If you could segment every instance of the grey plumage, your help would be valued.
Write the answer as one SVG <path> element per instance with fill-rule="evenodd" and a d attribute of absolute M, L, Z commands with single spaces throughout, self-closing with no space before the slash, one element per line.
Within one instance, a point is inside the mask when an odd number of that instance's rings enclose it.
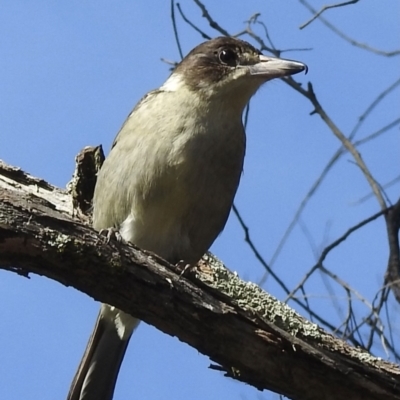
<path fill-rule="evenodd" d="M 246 42 L 230 38 L 216 38 L 195 48 L 179 65 L 163 86 L 145 96 L 125 121 L 99 174 L 94 197 L 93 227 L 98 230 L 113 227 L 119 230 L 123 238 L 174 263 L 183 260 L 188 263 L 195 263 L 208 249 L 225 226 L 239 182 L 245 153 L 245 132 L 241 121 L 243 109 L 261 84 L 270 79 L 299 72 L 305 69 L 304 64 L 265 57 Z M 111 400 L 119 368 L 131 335 L 138 323 L 136 319 L 111 306 L 103 305 L 92 337 L 70 390 L 68 400 Z"/>

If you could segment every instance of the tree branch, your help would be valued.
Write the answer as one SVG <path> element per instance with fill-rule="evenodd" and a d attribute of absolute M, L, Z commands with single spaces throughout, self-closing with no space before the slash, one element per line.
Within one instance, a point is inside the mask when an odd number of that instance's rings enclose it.
<path fill-rule="evenodd" d="M 41 180 L 28 175 L 19 169 L 7 166 L 0 162 L 0 268 L 26 276 L 33 272 L 84 292 L 97 300 L 116 306 L 192 346 L 216 363 L 212 368 L 224 371 L 225 375 L 252 385 L 261 390 L 268 389 L 295 399 L 400 399 L 400 368 L 393 364 L 375 358 L 365 351 L 355 348 L 327 333 L 263 291 L 255 284 L 243 282 L 214 257 L 209 254 L 181 277 L 181 267 L 171 265 L 152 254 L 141 251 L 129 244 L 107 243 L 80 217 L 73 212 L 71 196 Z"/>

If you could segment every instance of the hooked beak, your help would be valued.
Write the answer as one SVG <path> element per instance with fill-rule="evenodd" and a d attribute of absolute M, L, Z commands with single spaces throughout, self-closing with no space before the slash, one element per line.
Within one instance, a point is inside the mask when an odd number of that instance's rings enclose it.
<path fill-rule="evenodd" d="M 308 66 L 300 62 L 261 55 L 259 57 L 259 62 L 253 65 L 249 65 L 245 66 L 250 70 L 250 75 L 264 78 L 267 80 L 296 74 L 303 71 L 308 72 Z"/>

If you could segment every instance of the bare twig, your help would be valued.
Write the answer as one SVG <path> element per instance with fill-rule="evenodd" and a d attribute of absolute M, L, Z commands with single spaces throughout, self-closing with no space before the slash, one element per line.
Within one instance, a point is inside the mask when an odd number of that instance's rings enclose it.
<path fill-rule="evenodd" d="M 350 140 L 354 138 L 357 132 L 361 126 L 362 124 L 380 102 L 391 92 L 398 86 L 400 85 L 400 78 L 393 83 L 388 87 L 381 92 L 371 103 L 366 109 L 363 113 L 358 119 L 358 121 L 352 130 L 349 136 Z"/>
<path fill-rule="evenodd" d="M 338 3 L 331 5 L 326 5 L 324 6 L 317 12 L 306 22 L 302 24 L 299 28 L 299 29 L 303 29 L 304 28 L 310 24 L 316 19 L 324 12 L 327 10 L 334 8 L 341 7 L 357 3 L 360 0 L 350 0 L 352 1 L 341 2 L 343 3 Z"/>
<path fill-rule="evenodd" d="M 359 153 L 351 142 L 342 132 L 331 119 L 318 101 L 311 82 L 309 82 L 307 90 L 303 89 L 296 81 L 296 85 L 292 86 L 298 91 L 310 100 L 314 107 L 314 109 L 311 114 L 318 114 L 329 128 L 334 135 L 338 138 L 346 150 L 351 153 L 356 163 L 364 175 L 370 185 L 375 196 L 382 210 L 386 208 L 386 203 L 383 197 L 378 184 L 367 167 Z M 291 81 L 294 79 L 287 79 L 284 81 Z"/>
<path fill-rule="evenodd" d="M 296 292 L 300 289 L 317 269 L 322 269 L 323 263 L 330 251 L 346 240 L 351 234 L 367 224 L 373 221 L 383 215 L 389 212 L 390 208 L 380 211 L 350 228 L 341 236 L 324 249 L 321 254 L 317 262 L 307 273 L 296 287 L 290 292 L 285 301 L 286 302 L 293 297 Z"/>
<path fill-rule="evenodd" d="M 386 221 L 387 225 L 389 246 L 390 251 L 389 256 L 387 271 L 385 277 L 385 283 L 389 284 L 390 288 L 391 288 L 396 299 L 400 304 L 400 256 L 399 241 L 400 219 L 400 198 L 393 206 L 390 210 L 386 217 Z"/>
<path fill-rule="evenodd" d="M 239 222 L 245 234 L 244 240 L 248 244 L 256 258 L 266 270 L 268 274 L 270 274 L 280 285 L 287 293 L 289 291 L 288 287 L 284 284 L 282 280 L 277 276 L 264 259 L 259 252 L 251 239 L 250 234 L 249 228 L 248 228 L 235 205 L 234 204 L 232 210 Z"/>
<path fill-rule="evenodd" d="M 193 0 L 196 4 L 201 10 L 203 14 L 202 16 L 207 19 L 208 22 L 211 27 L 212 28 L 220 33 L 225 36 L 232 36 L 224 29 L 213 19 L 211 17 L 205 6 L 201 1 L 197 0 Z"/>
<path fill-rule="evenodd" d="M 196 31 L 205 39 L 208 40 L 212 38 L 194 24 L 187 18 L 182 9 L 180 3 L 177 3 L 177 7 L 180 14 L 183 20 Z"/>
<path fill-rule="evenodd" d="M 386 183 L 382 185 L 383 190 L 384 189 L 387 189 L 397 183 L 400 182 L 400 175 L 398 175 L 398 176 Z M 371 192 L 370 193 L 360 198 L 355 204 L 360 204 L 366 201 L 375 195 Z"/>
<path fill-rule="evenodd" d="M 354 146 L 358 147 L 359 146 L 364 144 L 371 140 L 376 138 L 380 136 L 391 129 L 400 124 L 400 118 L 398 118 L 388 124 L 375 132 L 359 140 L 354 142 Z"/>
<path fill-rule="evenodd" d="M 345 34 L 321 16 L 319 16 L 319 20 L 326 26 L 339 36 L 354 46 L 358 47 L 367 51 L 380 55 L 388 57 L 396 56 L 400 54 L 400 50 L 391 51 L 389 52 L 378 49 L 372 47 L 367 44 L 361 43 L 351 38 Z M 318 11 L 312 7 L 306 0 L 299 0 L 299 2 L 307 8 L 311 12 L 315 14 Z"/>
<path fill-rule="evenodd" d="M 181 59 L 183 58 L 183 54 L 181 46 L 177 29 L 176 21 L 175 16 L 175 1 L 173 0 L 171 0 L 170 6 L 171 10 L 171 17 L 174 33 L 176 43 L 178 48 L 179 54 Z"/>

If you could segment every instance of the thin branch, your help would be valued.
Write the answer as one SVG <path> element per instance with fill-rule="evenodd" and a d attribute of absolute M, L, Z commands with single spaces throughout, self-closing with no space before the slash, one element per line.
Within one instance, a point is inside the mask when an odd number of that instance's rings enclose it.
<path fill-rule="evenodd" d="M 357 3 L 360 0 L 350 0 L 352 1 L 347 1 L 342 3 L 338 3 L 331 5 L 326 5 L 324 6 L 317 12 L 306 22 L 299 27 L 299 29 L 303 29 L 304 28 L 310 24 L 316 19 L 324 12 L 330 9 L 334 8 L 341 7 Z"/>
<path fill-rule="evenodd" d="M 220 33 L 225 36 L 232 36 L 224 29 L 214 20 L 213 20 L 205 6 L 201 1 L 197 0 L 193 0 L 196 4 L 201 10 L 203 14 L 201 15 L 205 18 L 206 18 L 209 23 L 210 27 L 212 28 Z"/>
<path fill-rule="evenodd" d="M 361 126 L 362 124 L 380 102 L 392 91 L 398 86 L 400 85 L 400 78 L 393 83 L 388 87 L 381 92 L 371 103 L 366 109 L 363 113 L 358 119 L 358 121 L 352 130 L 349 136 L 350 140 L 354 138 L 357 132 Z"/>
<path fill-rule="evenodd" d="M 257 14 L 253 14 L 247 21 L 246 20 L 247 26 L 244 32 L 242 33 L 246 33 L 252 37 L 259 43 L 262 48 L 261 50 L 266 50 L 274 54 L 275 54 L 279 55 L 280 51 L 276 49 L 270 36 L 269 31 L 267 27 L 264 22 L 261 21 L 260 22 L 258 18 L 262 15 L 259 13 L 255 13 Z M 255 25 L 256 24 L 260 25 L 263 28 L 265 37 L 269 43 L 269 47 L 265 45 L 264 41 L 259 41 L 260 37 L 259 36 L 254 34 L 252 28 L 251 30 L 251 25 Z"/>
<path fill-rule="evenodd" d="M 327 114 L 319 102 L 313 89 L 311 82 L 308 83 L 308 89 L 305 90 L 299 86 L 296 81 L 296 87 L 294 88 L 308 98 L 315 108 L 311 114 L 318 114 L 329 128 L 333 134 L 337 137 L 347 151 L 351 153 L 356 163 L 364 175 L 371 187 L 373 192 L 375 195 L 382 210 L 386 208 L 386 203 L 383 197 L 378 184 L 367 167 L 359 153 L 351 142 L 336 125 Z M 284 81 L 292 81 L 292 79 L 287 79 Z"/>
<path fill-rule="evenodd" d="M 248 226 L 246 225 L 237 208 L 234 204 L 232 210 L 234 214 L 237 218 L 245 234 L 244 240 L 248 244 L 256 258 L 270 275 L 274 278 L 286 293 L 289 293 L 289 289 L 284 283 L 274 272 L 267 263 L 259 252 L 252 240 L 251 241 L 250 232 Z"/>
<path fill-rule="evenodd" d="M 317 269 L 322 269 L 323 263 L 330 251 L 331 251 L 336 247 L 343 242 L 354 232 L 383 215 L 389 212 L 390 208 L 380 211 L 368 218 L 362 221 L 350 228 L 341 236 L 324 249 L 321 254 L 317 262 L 307 273 L 300 282 L 289 294 L 285 300 L 286 302 L 293 297 L 296 292 L 300 289 Z"/>
<path fill-rule="evenodd" d="M 389 284 L 390 287 L 397 301 L 400 303 L 400 253 L 399 242 L 400 220 L 400 197 L 397 202 L 391 208 L 386 216 L 386 221 L 388 234 L 389 250 L 390 248 L 387 270 L 385 277 L 385 283 Z"/>
<path fill-rule="evenodd" d="M 326 26 L 339 36 L 354 46 L 358 47 L 367 51 L 380 55 L 388 57 L 396 56 L 400 54 L 400 50 L 397 50 L 388 52 L 377 49 L 363 43 L 361 43 L 351 38 L 338 29 L 321 16 L 319 16 L 319 20 Z M 300 3 L 306 7 L 309 11 L 313 13 L 317 13 L 317 10 L 312 7 L 306 0 L 299 0 Z"/>
<path fill-rule="evenodd" d="M 381 185 L 383 189 L 387 189 L 399 182 L 400 182 L 400 175 L 398 175 L 398 176 L 386 183 L 382 185 Z M 375 195 L 372 192 L 362 197 L 354 203 L 356 204 L 360 204 L 366 201 Z"/>
<path fill-rule="evenodd" d="M 171 0 L 170 6 L 171 12 L 171 20 L 172 22 L 175 39 L 178 48 L 179 54 L 181 59 L 183 59 L 183 53 L 180 42 L 179 38 L 179 34 L 178 34 L 176 21 L 175 14 L 175 0 Z"/>
<path fill-rule="evenodd" d="M 369 141 L 374 139 L 380 136 L 384 133 L 395 127 L 400 124 L 400 118 L 396 119 L 385 126 L 376 131 L 369 135 L 353 143 L 355 147 L 357 147 L 366 143 Z"/>
<path fill-rule="evenodd" d="M 342 145 L 334 154 L 323 169 L 321 173 L 306 194 L 302 200 L 291 221 L 289 225 L 286 229 L 273 254 L 270 261 L 270 266 L 275 265 L 274 264 L 292 232 L 309 201 L 318 189 L 333 166 L 343 153 L 344 151 Z M 262 278 L 261 282 L 264 280 Z"/>
<path fill-rule="evenodd" d="M 385 290 L 388 288 L 384 288 L 383 290 L 380 290 L 381 296 L 380 295 L 378 306 L 374 306 L 374 301 L 372 302 L 373 306 L 373 312 L 366 320 L 366 321 L 370 328 L 371 328 L 366 347 L 366 349 L 371 349 L 374 342 L 374 337 L 377 332 L 379 332 L 380 336 L 383 334 L 382 324 L 381 319 L 379 314 L 387 300 L 387 298 L 389 291 Z M 378 324 L 381 326 L 378 328 Z M 385 350 L 386 352 L 386 347 Z"/>
<path fill-rule="evenodd" d="M 389 302 L 385 301 L 384 307 L 388 328 L 390 343 L 393 349 L 393 350 L 391 350 L 394 354 L 397 352 L 393 351 L 395 349 L 395 341 L 393 335 L 393 329 L 391 319 L 389 315 L 388 304 L 388 303 Z"/>
<path fill-rule="evenodd" d="M 182 9 L 180 3 L 177 3 L 177 7 L 179 12 L 181 16 L 184 21 L 185 22 L 196 31 L 205 39 L 208 40 L 212 38 L 194 24 L 187 18 Z"/>
<path fill-rule="evenodd" d="M 343 311 L 341 307 L 340 298 L 336 293 L 335 289 L 334 289 L 328 276 L 323 273 L 319 270 L 320 274 L 319 274 L 330 299 L 333 307 L 336 311 L 337 317 L 343 321 L 347 319 L 343 315 Z M 340 331 L 342 339 L 344 336 L 345 338 L 347 326 L 345 322 L 341 322 L 343 323 L 336 328 L 332 333 L 338 334 Z M 351 295 L 346 295 L 347 302 L 351 301 Z M 300 289 L 302 293 L 305 291 L 305 285 Z M 341 331 L 341 326 L 345 327 L 343 331 Z M 362 343 L 362 341 L 359 342 Z"/>

